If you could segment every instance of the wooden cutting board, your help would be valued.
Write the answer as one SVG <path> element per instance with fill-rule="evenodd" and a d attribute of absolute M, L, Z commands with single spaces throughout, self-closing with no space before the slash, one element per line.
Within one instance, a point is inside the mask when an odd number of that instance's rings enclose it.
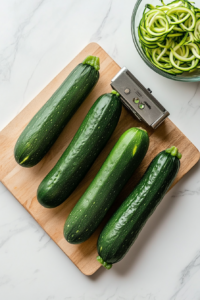
<path fill-rule="evenodd" d="M 113 209 L 110 214 L 131 191 L 143 174 L 151 160 L 162 150 L 173 145 L 177 146 L 182 155 L 180 170 L 174 184 L 175 184 L 196 164 L 199 159 L 199 152 L 195 147 L 172 122 L 168 119 L 155 131 L 145 125 L 137 120 L 123 107 L 121 118 L 115 131 L 105 148 L 99 156 L 90 170 L 74 192 L 65 203 L 58 207 L 53 209 L 46 209 L 39 204 L 36 197 L 37 188 L 42 180 L 55 164 L 72 139 L 88 111 L 97 98 L 102 94 L 111 91 L 110 83 L 115 74 L 121 69 L 97 43 L 91 43 L 67 66 L 41 91 L 39 95 L 28 104 L 10 123 L 0 133 L 0 180 L 15 197 L 34 218 L 46 232 L 82 272 L 86 275 L 90 275 L 97 271 L 101 266 L 96 260 L 97 253 L 96 246 L 98 235 L 101 230 L 103 224 L 99 227 L 89 240 L 79 245 L 71 245 L 63 238 L 63 229 L 64 223 L 68 215 L 78 200 L 87 188 L 112 148 L 122 133 L 129 128 L 137 126 L 145 128 L 150 136 L 150 146 L 147 155 L 140 166 L 119 196 Z M 13 150 L 17 139 L 25 127 L 34 115 L 56 90 L 76 65 L 84 60 L 87 55 L 92 55 L 99 56 L 101 65 L 99 82 L 70 121 L 52 148 L 40 163 L 35 167 L 28 169 L 19 166 L 15 161 L 13 154 Z"/>

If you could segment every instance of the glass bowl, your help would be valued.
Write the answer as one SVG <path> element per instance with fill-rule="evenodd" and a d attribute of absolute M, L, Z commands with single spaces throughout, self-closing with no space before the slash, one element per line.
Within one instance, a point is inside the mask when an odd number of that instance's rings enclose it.
<path fill-rule="evenodd" d="M 155 6 L 157 5 L 161 5 L 161 2 L 158 0 L 137 0 L 134 8 L 133 11 L 131 19 L 131 30 L 133 41 L 138 52 L 141 57 L 146 64 L 153 70 L 157 73 L 167 78 L 178 81 L 191 82 L 195 82 L 200 81 L 200 69 L 197 70 L 190 73 L 189 72 L 185 72 L 181 74 L 177 75 L 173 75 L 165 72 L 161 70 L 151 63 L 145 55 L 141 47 L 138 36 L 138 27 L 143 14 L 144 9 L 146 4 L 151 4 Z M 172 2 L 170 1 L 166 1 L 166 3 Z"/>

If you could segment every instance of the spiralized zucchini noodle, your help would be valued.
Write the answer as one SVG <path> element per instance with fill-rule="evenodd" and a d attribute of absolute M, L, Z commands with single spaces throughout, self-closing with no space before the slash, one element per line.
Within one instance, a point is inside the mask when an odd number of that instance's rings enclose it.
<path fill-rule="evenodd" d="M 161 0 L 162 6 L 154 6 L 150 4 L 147 4 L 144 10 L 143 15 L 138 28 L 138 36 L 143 50 L 149 61 L 157 67 L 165 72 L 175 75 L 185 72 L 192 72 L 199 68 L 200 68 L 200 9 L 196 8 L 191 2 L 184 0 L 179 0 L 166 4 Z"/>

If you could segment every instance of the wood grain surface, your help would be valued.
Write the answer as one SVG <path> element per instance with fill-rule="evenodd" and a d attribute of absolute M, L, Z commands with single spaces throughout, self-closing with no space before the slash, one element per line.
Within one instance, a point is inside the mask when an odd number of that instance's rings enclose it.
<path fill-rule="evenodd" d="M 59 207 L 52 209 L 48 209 L 41 206 L 38 202 L 36 196 L 37 187 L 42 180 L 55 164 L 69 144 L 91 106 L 101 94 L 111 91 L 110 83 L 115 74 L 121 69 L 97 43 L 91 43 L 62 70 L 39 94 L 39 95 L 28 104 L 0 133 L 0 180 L 15 197 L 34 218 L 47 233 L 72 261 L 85 275 L 90 275 L 97 271 L 101 266 L 96 260 L 97 253 L 96 246 L 98 235 L 103 225 L 102 223 L 89 240 L 79 245 L 71 245 L 63 238 L 63 229 L 64 223 L 68 215 L 76 203 L 87 188 L 112 148 L 122 133 L 129 128 L 137 126 L 145 128 L 150 136 L 150 146 L 147 155 L 133 177 L 129 181 L 119 196 L 114 207 L 109 214 L 113 212 L 120 203 L 131 191 L 143 174 L 151 160 L 162 150 L 173 145 L 177 146 L 182 155 L 180 170 L 174 184 L 175 184 L 196 164 L 199 159 L 199 152 L 195 147 L 172 122 L 168 119 L 155 131 L 145 125 L 137 120 L 124 108 L 118 125 L 111 138 L 85 177 L 70 197 Z M 87 55 L 92 55 L 99 56 L 101 65 L 99 82 L 88 97 L 84 102 L 70 121 L 54 145 L 40 163 L 34 167 L 29 169 L 21 167 L 16 163 L 13 154 L 13 150 L 17 139 L 25 127 L 34 115 L 56 90 L 76 65 L 84 60 Z"/>

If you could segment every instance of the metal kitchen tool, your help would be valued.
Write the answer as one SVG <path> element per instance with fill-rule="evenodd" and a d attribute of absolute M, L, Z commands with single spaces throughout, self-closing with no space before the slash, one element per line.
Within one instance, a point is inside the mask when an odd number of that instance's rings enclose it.
<path fill-rule="evenodd" d="M 121 100 L 125 107 L 127 107 L 141 122 L 142 120 L 154 129 L 158 127 L 165 119 L 170 114 L 159 102 L 156 98 L 151 95 L 151 90 L 144 87 L 133 75 L 126 67 L 123 67 L 116 75 L 111 81 L 111 85 L 113 89 L 117 91 L 121 96 Z"/>

